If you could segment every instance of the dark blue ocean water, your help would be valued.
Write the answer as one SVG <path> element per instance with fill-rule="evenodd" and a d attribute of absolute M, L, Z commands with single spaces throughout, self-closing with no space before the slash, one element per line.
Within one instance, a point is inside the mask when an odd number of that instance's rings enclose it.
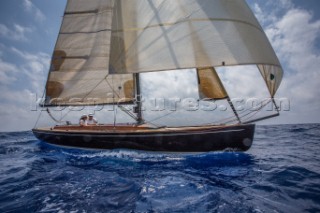
<path fill-rule="evenodd" d="M 106 151 L 88 151 L 58 148 L 43 143 L 35 139 L 31 132 L 0 133 L 0 212 L 133 212 L 267 212 L 320 212 L 320 124 L 315 124 L 302 125 L 257 126 L 253 147 L 247 153 L 231 152 L 226 153 L 220 152 L 185 156 L 181 155 L 148 153 L 124 150 Z"/>

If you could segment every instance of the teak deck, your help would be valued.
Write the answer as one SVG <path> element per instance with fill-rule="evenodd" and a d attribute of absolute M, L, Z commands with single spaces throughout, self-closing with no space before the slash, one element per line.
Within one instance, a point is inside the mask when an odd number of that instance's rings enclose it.
<path fill-rule="evenodd" d="M 146 132 L 144 133 L 161 132 L 166 132 L 170 131 L 174 132 L 181 131 L 199 131 L 203 130 L 203 131 L 215 129 L 215 130 L 220 129 L 222 129 L 231 126 L 219 125 L 202 126 L 184 127 L 163 127 L 155 128 L 146 126 L 124 125 L 118 125 L 116 126 L 108 124 L 102 124 L 100 125 L 90 125 L 86 126 L 72 125 L 64 125 L 51 127 L 37 128 L 40 130 L 50 131 L 61 132 L 110 132 L 128 133 L 130 132 L 132 133 L 137 132 L 141 133 Z"/>

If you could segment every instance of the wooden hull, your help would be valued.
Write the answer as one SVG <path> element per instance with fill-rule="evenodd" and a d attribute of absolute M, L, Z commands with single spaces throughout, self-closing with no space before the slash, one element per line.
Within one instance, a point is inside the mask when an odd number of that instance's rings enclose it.
<path fill-rule="evenodd" d="M 126 126 L 114 128 L 113 126 L 104 125 L 92 127 L 64 126 L 49 128 L 40 128 L 32 130 L 34 134 L 39 140 L 52 144 L 77 148 L 108 149 L 131 149 L 151 151 L 172 152 L 206 152 L 230 149 L 235 150 L 246 151 L 251 147 L 253 139 L 255 126 L 253 123 L 246 125 L 220 126 L 165 128 L 154 129 L 141 127 L 130 127 Z"/>

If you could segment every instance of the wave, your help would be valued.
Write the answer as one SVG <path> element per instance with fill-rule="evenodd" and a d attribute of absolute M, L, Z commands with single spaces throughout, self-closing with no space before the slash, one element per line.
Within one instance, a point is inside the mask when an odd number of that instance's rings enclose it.
<path fill-rule="evenodd" d="M 0 212 L 181 212 L 315 212 L 320 212 L 320 154 L 320 124 L 304 125 L 257 126 L 254 144 L 248 152 L 219 152 L 183 155 L 179 154 L 146 152 L 127 150 L 113 150 L 107 151 L 68 149 L 45 144 L 35 139 L 31 132 L 0 133 Z"/>

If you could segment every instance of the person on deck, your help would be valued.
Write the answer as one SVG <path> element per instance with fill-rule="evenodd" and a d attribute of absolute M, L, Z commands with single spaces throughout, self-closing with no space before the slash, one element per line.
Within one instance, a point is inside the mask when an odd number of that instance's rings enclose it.
<path fill-rule="evenodd" d="M 97 125 L 98 121 L 94 118 L 93 114 L 89 114 L 88 120 L 87 123 L 89 125 Z"/>
<path fill-rule="evenodd" d="M 79 121 L 79 125 L 82 126 L 87 126 L 88 124 L 88 117 L 85 113 L 84 115 L 82 115 Z"/>

